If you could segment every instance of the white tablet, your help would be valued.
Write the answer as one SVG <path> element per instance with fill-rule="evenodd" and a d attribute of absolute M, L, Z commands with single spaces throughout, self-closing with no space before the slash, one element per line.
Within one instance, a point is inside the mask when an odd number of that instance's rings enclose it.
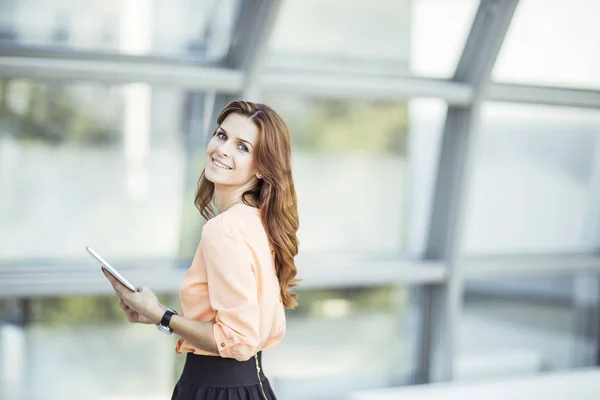
<path fill-rule="evenodd" d="M 132 291 L 136 291 L 136 287 L 133 285 L 126 279 L 113 267 L 107 262 L 97 253 L 89 246 L 85 246 L 85 248 L 91 256 L 99 262 L 108 272 L 125 286 Z"/>

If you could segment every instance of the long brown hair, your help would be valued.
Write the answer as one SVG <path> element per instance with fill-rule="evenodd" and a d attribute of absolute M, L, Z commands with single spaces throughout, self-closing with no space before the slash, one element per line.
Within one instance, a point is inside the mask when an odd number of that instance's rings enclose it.
<path fill-rule="evenodd" d="M 283 119 L 267 105 L 243 101 L 232 101 L 222 110 L 217 119 L 217 124 L 221 125 L 227 116 L 233 113 L 248 117 L 258 127 L 259 133 L 254 155 L 254 161 L 259 172 L 262 176 L 253 187 L 242 194 L 242 201 L 246 204 L 252 203 L 260 209 L 262 222 L 274 251 L 275 268 L 279 282 L 282 301 L 286 308 L 294 308 L 297 304 L 297 294 L 289 290 L 299 282 L 295 277 L 297 273 L 294 258 L 298 252 L 298 239 L 296 235 L 299 225 L 296 195 L 291 172 L 291 142 L 289 129 Z M 214 194 L 214 184 L 207 179 L 203 171 L 199 179 L 194 203 L 204 218 L 209 219 L 216 216 L 211 204 Z"/>

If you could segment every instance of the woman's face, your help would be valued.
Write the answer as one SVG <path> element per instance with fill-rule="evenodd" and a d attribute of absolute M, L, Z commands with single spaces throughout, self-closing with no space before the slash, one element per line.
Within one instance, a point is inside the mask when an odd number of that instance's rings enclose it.
<path fill-rule="evenodd" d="M 254 163 L 254 153 L 259 133 L 258 128 L 248 117 L 233 113 L 228 115 L 217 129 L 207 146 L 207 156 L 205 170 L 205 177 L 216 186 L 220 185 L 238 187 L 248 184 L 258 173 Z"/>

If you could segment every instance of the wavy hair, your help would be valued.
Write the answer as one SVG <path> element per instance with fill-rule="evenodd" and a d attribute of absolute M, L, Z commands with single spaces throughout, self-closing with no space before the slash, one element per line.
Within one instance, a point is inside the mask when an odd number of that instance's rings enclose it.
<path fill-rule="evenodd" d="M 217 124 L 221 125 L 227 116 L 233 113 L 247 117 L 258 127 L 259 133 L 254 154 L 254 161 L 259 172 L 262 176 L 253 187 L 242 194 L 242 201 L 249 206 L 249 200 L 261 210 L 261 219 L 273 249 L 276 272 L 279 282 L 282 301 L 286 308 L 294 308 L 297 304 L 297 294 L 289 290 L 299 282 L 295 277 L 297 273 L 294 258 L 298 252 L 298 239 L 296 234 L 299 227 L 296 195 L 291 172 L 291 142 L 289 129 L 283 119 L 267 105 L 243 101 L 232 101 L 222 110 L 217 119 Z M 204 218 L 209 219 L 214 217 L 215 213 L 211 203 L 214 196 L 214 184 L 207 179 L 203 171 L 199 179 L 194 203 Z"/>

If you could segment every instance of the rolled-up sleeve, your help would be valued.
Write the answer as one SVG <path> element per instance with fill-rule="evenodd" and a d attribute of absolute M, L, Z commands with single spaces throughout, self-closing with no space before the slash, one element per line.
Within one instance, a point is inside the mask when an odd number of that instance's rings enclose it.
<path fill-rule="evenodd" d="M 242 361 L 249 360 L 256 352 L 260 342 L 259 329 L 259 313 L 257 281 L 253 268 L 253 259 L 251 251 L 242 234 L 234 227 L 222 220 L 211 220 L 204 227 L 201 241 L 203 258 L 206 266 L 209 301 L 212 309 L 216 312 L 213 334 L 221 357 L 232 358 Z"/>

